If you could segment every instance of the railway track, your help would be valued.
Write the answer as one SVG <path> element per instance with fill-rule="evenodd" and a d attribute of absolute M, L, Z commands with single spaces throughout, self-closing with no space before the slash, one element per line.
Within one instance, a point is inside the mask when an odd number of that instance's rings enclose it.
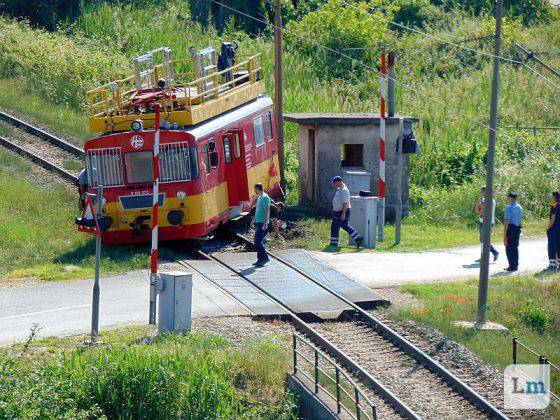
<path fill-rule="evenodd" d="M 78 162 L 76 158 L 83 159 L 84 151 L 76 146 L 61 139 L 16 117 L 0 111 L 0 119 L 25 133 L 16 140 L 11 138 L 0 137 L 0 145 L 28 159 L 49 171 L 72 183 L 76 183 L 79 170 Z M 73 170 L 64 167 L 66 163 L 70 163 L 77 168 Z"/>
<path fill-rule="evenodd" d="M 347 316 L 346 322 L 334 322 L 316 323 L 304 322 L 288 307 L 254 282 L 240 271 L 220 259 L 220 253 L 207 254 L 199 250 L 198 257 L 213 260 L 228 270 L 244 279 L 286 309 L 293 325 L 352 374 L 375 395 L 371 398 L 376 402 L 381 418 L 400 416 L 405 418 L 460 419 L 493 418 L 504 419 L 508 417 L 459 378 L 384 323 L 325 285 L 274 253 L 269 253 L 272 258 L 315 283 L 354 309 L 354 313 Z M 251 243 L 249 239 L 240 234 L 234 234 L 236 239 L 246 243 Z M 180 263 L 191 268 L 186 261 Z"/>

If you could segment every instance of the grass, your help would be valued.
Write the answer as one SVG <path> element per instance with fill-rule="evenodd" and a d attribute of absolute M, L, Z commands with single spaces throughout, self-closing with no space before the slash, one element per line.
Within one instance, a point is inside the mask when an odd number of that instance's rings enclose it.
<path fill-rule="evenodd" d="M 430 325 L 467 347 L 484 360 L 501 370 L 512 363 L 512 337 L 516 337 L 523 343 L 538 353 L 547 356 L 552 363 L 560 365 L 560 286 L 560 275 L 543 273 L 538 275 L 523 277 L 492 278 L 490 282 L 488 308 L 488 320 L 502 324 L 512 331 L 510 335 L 492 331 L 478 331 L 468 330 L 452 325 L 455 320 L 475 321 L 476 317 L 476 308 L 478 285 L 476 281 L 403 286 L 400 290 L 414 294 L 422 303 L 422 307 L 401 311 L 397 316 L 402 319 L 410 319 Z M 520 363 L 538 363 L 538 359 L 525 351 L 519 350 Z M 560 395 L 560 371 L 552 374 L 552 391 Z"/>
<path fill-rule="evenodd" d="M 32 93 L 32 90 L 27 88 L 26 80 L 10 79 L 0 79 L 0 107 L 11 113 L 24 114 L 26 122 L 42 126 L 48 126 L 49 130 L 54 132 L 81 146 L 84 140 L 91 138 L 92 136 L 87 125 L 87 120 L 84 113 L 76 110 L 71 107 L 53 103 L 38 95 Z"/>
<path fill-rule="evenodd" d="M 284 379 L 290 363 L 288 339 L 270 335 L 260 341 L 250 340 L 235 345 L 223 337 L 210 334 L 166 335 L 154 337 L 147 327 L 135 327 L 122 331 L 103 333 L 100 337 L 104 344 L 97 348 L 84 347 L 78 337 L 62 339 L 50 338 L 36 342 L 32 341 L 0 351 L 0 418 L 96 418 L 105 416 L 109 418 L 259 418 L 282 419 L 295 418 L 293 397 L 284 389 Z"/>
<path fill-rule="evenodd" d="M 385 242 L 377 244 L 375 251 L 392 252 L 414 252 L 478 244 L 479 240 L 478 228 L 465 223 L 454 222 L 446 225 L 415 221 L 414 219 L 405 219 L 401 233 L 401 244 L 394 245 L 395 227 L 392 223 L 385 227 Z M 368 248 L 357 251 L 355 246 L 347 245 L 347 234 L 341 230 L 340 235 L 340 247 L 327 246 L 330 239 L 330 220 L 324 219 L 306 218 L 297 223 L 293 231 L 286 234 L 287 238 L 284 243 L 271 237 L 270 243 L 274 246 L 280 247 L 301 248 L 319 251 L 332 252 L 369 252 Z M 527 237 L 544 235 L 545 220 L 532 220 L 524 225 L 523 235 Z M 493 242 L 501 242 L 503 226 L 497 225 L 493 231 Z"/>

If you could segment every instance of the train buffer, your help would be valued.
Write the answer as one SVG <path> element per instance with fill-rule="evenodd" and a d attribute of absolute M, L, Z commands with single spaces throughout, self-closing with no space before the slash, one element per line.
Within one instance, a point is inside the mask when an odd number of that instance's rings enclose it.
<path fill-rule="evenodd" d="M 262 55 L 236 56 L 237 45 L 224 42 L 219 59 L 214 48 L 208 48 L 198 51 L 191 47 L 191 57 L 173 59 L 171 49 L 167 47 L 158 48 L 134 59 L 134 74 L 126 78 L 114 81 L 88 91 L 86 95 L 88 116 L 90 131 L 94 133 L 122 131 L 129 131 L 134 120 L 141 122 L 143 128 L 153 127 L 155 119 L 155 105 L 159 104 L 164 113 L 163 127 L 176 128 L 195 125 L 250 101 L 261 95 L 264 91 Z"/>

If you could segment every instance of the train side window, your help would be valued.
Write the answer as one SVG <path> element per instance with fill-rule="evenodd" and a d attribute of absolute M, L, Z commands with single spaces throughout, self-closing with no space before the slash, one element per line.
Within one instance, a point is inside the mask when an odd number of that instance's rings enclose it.
<path fill-rule="evenodd" d="M 255 143 L 255 147 L 259 147 L 265 144 L 265 136 L 264 129 L 263 118 L 264 117 L 260 116 L 253 120 L 254 135 Z"/>
<path fill-rule="evenodd" d="M 268 141 L 273 140 L 272 120 L 271 112 L 270 111 L 266 113 L 266 130 Z"/>
<path fill-rule="evenodd" d="M 214 139 L 211 139 L 208 144 L 208 149 L 210 153 L 209 154 L 210 166 L 212 169 L 217 168 L 217 167 L 219 163 L 219 157 L 218 153 L 216 149 L 216 143 Z"/>
<path fill-rule="evenodd" d="M 190 164 L 191 170 L 191 179 L 195 179 L 199 177 L 199 176 L 198 153 L 196 147 L 194 147 L 190 146 L 189 149 Z"/>
<path fill-rule="evenodd" d="M 240 137 L 238 133 L 234 133 L 234 154 L 236 158 L 239 158 L 241 155 L 241 144 Z"/>
<path fill-rule="evenodd" d="M 206 168 L 206 173 L 209 174 L 211 170 L 210 166 L 209 155 L 208 144 L 204 144 L 202 147 L 202 155 L 204 164 Z"/>
<path fill-rule="evenodd" d="M 231 150 L 230 139 L 229 137 L 225 137 L 223 138 L 224 158 L 226 163 L 231 163 Z"/>

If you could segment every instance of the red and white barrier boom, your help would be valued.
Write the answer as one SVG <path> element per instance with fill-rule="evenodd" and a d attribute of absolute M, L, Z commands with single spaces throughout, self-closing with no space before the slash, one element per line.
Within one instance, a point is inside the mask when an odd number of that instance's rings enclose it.
<path fill-rule="evenodd" d="M 380 90 L 381 94 L 380 123 L 379 157 L 379 172 L 378 185 L 379 199 L 378 222 L 378 238 L 379 242 L 384 242 L 385 208 L 386 183 L 385 174 L 386 150 L 386 132 L 385 128 L 386 118 L 386 55 L 384 51 L 381 55 L 381 63 Z"/>
<path fill-rule="evenodd" d="M 155 106 L 155 124 L 154 143 L 153 154 L 154 158 L 153 169 L 153 197 L 152 220 L 152 235 L 151 256 L 150 279 L 150 297 L 149 324 L 156 324 L 156 301 L 157 289 L 156 289 L 158 266 L 158 224 L 159 202 L 159 155 L 160 133 L 160 107 L 157 103 Z"/>

